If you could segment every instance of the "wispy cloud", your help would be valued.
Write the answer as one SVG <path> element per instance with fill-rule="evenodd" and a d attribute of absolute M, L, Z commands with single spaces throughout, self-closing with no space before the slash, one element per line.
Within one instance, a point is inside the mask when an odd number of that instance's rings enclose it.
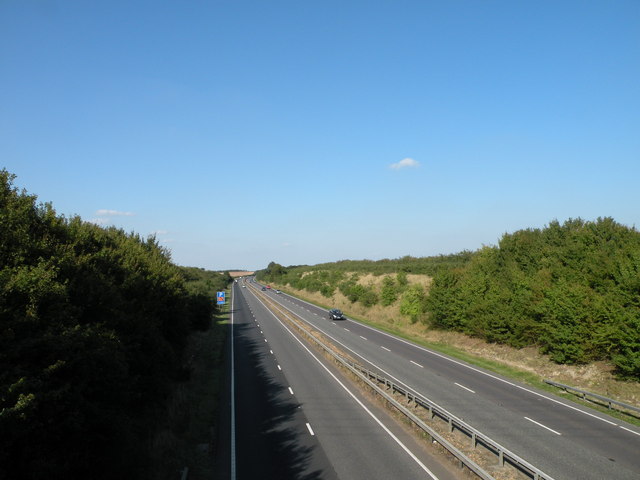
<path fill-rule="evenodd" d="M 105 209 L 101 209 L 96 211 L 96 215 L 103 217 L 105 216 L 109 217 L 110 216 L 134 216 L 135 214 L 131 212 L 124 212 L 115 210 Z"/>
<path fill-rule="evenodd" d="M 105 225 L 109 223 L 110 221 L 110 219 L 106 218 L 95 218 L 91 220 L 88 222 L 98 225 Z"/>
<path fill-rule="evenodd" d="M 419 162 L 411 158 L 405 158 L 400 161 L 396 163 L 391 164 L 390 167 L 392 169 L 398 170 L 398 169 L 418 167 L 420 164 Z"/>

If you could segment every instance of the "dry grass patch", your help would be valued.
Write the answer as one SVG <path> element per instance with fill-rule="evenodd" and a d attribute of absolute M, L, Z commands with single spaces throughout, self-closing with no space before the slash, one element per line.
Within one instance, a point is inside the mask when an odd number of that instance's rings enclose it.
<path fill-rule="evenodd" d="M 359 274 L 356 272 L 347 272 L 346 275 L 349 276 L 355 274 L 359 275 L 357 283 L 366 286 L 373 286 L 378 292 L 382 288 L 383 282 L 385 278 L 390 277 L 395 280 L 397 278 L 397 274 L 383 274 L 379 275 L 369 274 Z M 417 284 L 422 285 L 425 289 L 429 288 L 432 282 L 432 277 L 425 275 L 411 274 L 407 274 L 407 281 L 409 285 Z"/>
<path fill-rule="evenodd" d="M 250 271 L 230 271 L 229 274 L 232 278 L 248 276 L 252 275 L 256 272 Z"/>

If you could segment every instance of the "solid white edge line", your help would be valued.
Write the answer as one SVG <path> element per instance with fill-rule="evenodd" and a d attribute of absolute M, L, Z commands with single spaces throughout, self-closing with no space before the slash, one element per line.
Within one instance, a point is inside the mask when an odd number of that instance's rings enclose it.
<path fill-rule="evenodd" d="M 400 441 L 368 408 L 327 368 L 296 335 L 279 319 L 264 304 L 257 296 L 255 297 L 281 325 L 302 347 L 353 399 L 400 447 L 434 480 L 439 480 L 437 476 L 432 472 Z M 311 427 L 307 424 L 309 429 Z"/>
<path fill-rule="evenodd" d="M 352 321 L 365 328 L 367 328 L 392 339 L 392 340 L 401 342 L 405 344 L 464 367 L 481 374 L 514 387 L 550 401 L 557 404 L 589 416 L 596 419 L 614 426 L 620 426 L 616 423 L 562 402 L 527 388 L 474 367 L 426 348 L 390 334 L 381 330 L 376 329 L 366 324 L 347 319 L 347 321 Z M 304 300 L 298 299 L 300 301 L 312 305 Z M 346 327 L 345 330 L 349 331 Z"/>
<path fill-rule="evenodd" d="M 585 411 L 573 406 L 569 405 L 547 396 L 489 373 L 481 370 L 472 366 L 448 357 L 444 355 L 415 344 L 382 331 L 374 329 L 374 328 L 359 322 L 358 324 L 375 331 L 392 339 L 406 344 L 413 347 L 461 366 L 504 383 L 555 403 L 565 407 L 592 417 L 601 421 L 617 426 L 616 423 L 600 417 L 594 414 Z"/>
<path fill-rule="evenodd" d="M 454 384 L 461 388 L 462 388 L 470 392 L 475 394 L 476 392 L 473 390 L 456 382 L 454 382 Z"/>
<path fill-rule="evenodd" d="M 623 426 L 618 426 L 622 429 L 629 432 L 640 436 L 640 433 L 637 432 Z"/>
<path fill-rule="evenodd" d="M 231 393 L 231 437 L 230 441 L 231 447 L 231 453 L 230 480 L 236 480 L 236 454 L 235 447 L 236 449 L 235 416 L 235 382 L 234 378 L 235 374 L 234 369 L 234 297 L 233 286 L 232 288 L 231 322 L 231 387 L 230 385 Z"/>
<path fill-rule="evenodd" d="M 524 418 L 529 421 L 543 428 L 552 432 L 557 435 L 561 435 L 561 433 L 546 426 L 530 418 L 525 416 Z"/>

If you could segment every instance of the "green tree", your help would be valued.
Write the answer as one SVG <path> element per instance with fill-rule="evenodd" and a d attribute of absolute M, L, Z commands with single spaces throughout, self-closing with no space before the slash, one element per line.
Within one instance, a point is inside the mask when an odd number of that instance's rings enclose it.
<path fill-rule="evenodd" d="M 406 290 L 402 297 L 400 305 L 400 313 L 409 317 L 410 317 L 412 323 L 416 323 L 420 319 L 421 319 L 426 311 L 425 294 L 423 287 L 419 285 L 411 285 Z"/>
<path fill-rule="evenodd" d="M 386 276 L 383 280 L 380 296 L 381 298 L 381 304 L 384 306 L 389 306 L 396 302 L 398 295 L 398 288 L 395 281 L 392 277 Z"/>

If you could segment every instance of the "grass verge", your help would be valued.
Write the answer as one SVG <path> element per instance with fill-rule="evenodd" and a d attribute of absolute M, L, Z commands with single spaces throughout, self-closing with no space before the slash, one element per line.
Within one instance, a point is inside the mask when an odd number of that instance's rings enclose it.
<path fill-rule="evenodd" d="M 163 480 L 180 480 L 183 467 L 188 467 L 188 480 L 201 480 L 214 478 L 214 461 L 212 448 L 214 444 L 220 392 L 224 375 L 224 344 L 227 336 L 230 306 L 228 302 L 212 320 L 209 330 L 202 332 L 195 332 L 190 336 L 187 351 L 189 378 L 186 382 L 177 383 L 169 399 L 165 424 L 160 427 L 150 446 L 153 460 L 153 474 L 151 478 Z"/>

